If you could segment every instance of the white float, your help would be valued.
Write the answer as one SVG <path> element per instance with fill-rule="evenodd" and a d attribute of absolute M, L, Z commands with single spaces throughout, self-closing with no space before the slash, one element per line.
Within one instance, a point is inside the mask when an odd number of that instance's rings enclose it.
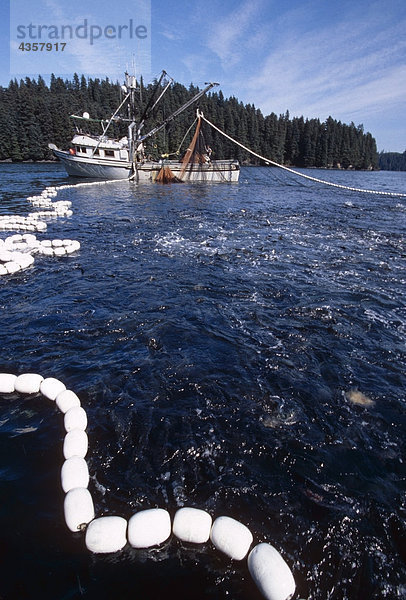
<path fill-rule="evenodd" d="M 18 264 L 21 269 L 23 269 L 27 268 L 33 264 L 34 262 L 34 258 L 29 254 L 16 251 L 15 251 L 11 254 L 13 254 L 13 261 Z"/>
<path fill-rule="evenodd" d="M 32 206 L 40 208 L 51 208 L 53 203 L 52 204 L 52 200 L 44 197 L 41 199 L 35 199 L 31 201 Z"/>
<path fill-rule="evenodd" d="M 278 551 L 271 545 L 267 543 L 261 543 L 253 548 L 248 557 L 248 568 L 251 575 L 256 584 L 264 596 L 268 600 L 287 600 L 291 598 L 295 591 L 295 581 L 292 573 L 288 565 Z"/>
<path fill-rule="evenodd" d="M 70 490 L 78 487 L 87 488 L 89 481 L 89 473 L 86 461 L 80 457 L 74 456 L 64 461 L 61 471 L 61 481 L 62 487 L 65 493 L 69 492 Z"/>
<path fill-rule="evenodd" d="M 4 253 L 9 252 L 7 260 L 15 259 L 16 256 L 31 256 L 31 254 L 36 252 L 39 243 L 33 234 L 23 234 L 25 235 L 15 234 L 17 235 L 8 236 L 5 240 L 1 240 L 0 249 L 0 260 L 4 260 Z"/>
<path fill-rule="evenodd" d="M 198 544 L 207 542 L 209 540 L 212 523 L 212 518 L 210 514 L 203 510 L 189 507 L 183 507 L 176 512 L 173 522 L 173 532 L 176 537 L 185 542 L 194 543 Z"/>
<path fill-rule="evenodd" d="M 22 237 L 24 242 L 28 245 L 35 245 L 40 242 L 38 242 L 35 235 L 31 234 L 23 234 Z"/>
<path fill-rule="evenodd" d="M 66 460 L 72 457 L 77 456 L 83 458 L 86 456 L 88 449 L 88 437 L 85 431 L 81 429 L 72 429 L 65 435 L 63 447 L 63 453 Z"/>
<path fill-rule="evenodd" d="M 46 256 L 54 256 L 54 252 L 52 247 L 47 247 L 41 246 L 39 249 L 39 253 Z"/>
<path fill-rule="evenodd" d="M 14 235 L 7 237 L 5 241 L 3 242 L 7 245 L 13 245 L 17 243 L 21 243 L 23 240 L 23 235 L 19 234 L 14 234 Z"/>
<path fill-rule="evenodd" d="M 64 418 L 64 422 L 65 430 L 68 432 L 74 429 L 81 429 L 85 430 L 87 426 L 87 416 L 85 410 L 80 406 L 75 406 L 66 411 Z"/>
<path fill-rule="evenodd" d="M 74 213 L 70 209 L 72 203 L 69 201 L 51 201 L 52 193 L 44 193 L 40 196 L 36 196 L 27 198 L 31 203 L 33 207 L 45 209 L 47 210 L 38 211 L 33 213 L 29 213 L 28 217 L 35 218 L 43 217 L 48 218 L 56 218 L 62 216 L 70 216 Z"/>
<path fill-rule="evenodd" d="M 29 217 L 24 217 L 14 216 L 0 216 L 0 230 L 10 230 L 45 231 L 47 227 L 46 223 Z"/>
<path fill-rule="evenodd" d="M 66 413 L 70 409 L 74 407 L 79 407 L 81 404 L 80 400 L 74 392 L 70 390 L 64 390 L 58 394 L 55 401 L 57 406 L 62 413 Z"/>
<path fill-rule="evenodd" d="M 123 549 L 127 542 L 126 535 L 127 525 L 127 521 L 123 518 L 119 516 L 104 516 L 91 521 L 86 530 L 85 542 L 87 549 L 94 553 L 112 553 L 117 552 Z"/>
<path fill-rule="evenodd" d="M 248 552 L 253 540 L 253 536 L 247 527 L 238 521 L 230 517 L 222 516 L 216 519 L 213 524 L 210 535 L 210 539 L 216 548 L 235 560 L 242 560 Z"/>
<path fill-rule="evenodd" d="M 16 262 L 14 261 L 11 261 L 4 263 L 3 267 L 7 270 L 8 274 L 13 274 L 17 272 L 22 269 L 21 268 L 20 265 Z"/>
<path fill-rule="evenodd" d="M 66 390 L 66 386 L 59 380 L 55 378 L 45 378 L 41 383 L 40 388 L 40 392 L 47 398 L 55 402 L 57 396 L 62 392 Z"/>
<path fill-rule="evenodd" d="M 168 539 L 171 533 L 171 521 L 168 511 L 158 508 L 154 508 L 141 511 L 135 514 L 129 519 L 128 528 L 128 540 L 131 546 L 138 548 L 147 548 L 159 545 Z"/>
<path fill-rule="evenodd" d="M 66 254 L 70 254 L 80 249 L 80 244 L 77 240 L 63 239 L 65 240 L 56 239 L 54 240 L 44 240 L 39 244 L 38 251 L 41 254 L 49 256 L 62 256 Z"/>
<path fill-rule="evenodd" d="M 15 391 L 15 383 L 17 379 L 17 376 L 12 374 L 5 373 L 1 373 L 0 376 L 0 393 L 6 394 L 7 393 L 11 393 Z"/>
<path fill-rule="evenodd" d="M 40 385 L 44 378 L 40 374 L 27 373 L 18 376 L 15 381 L 15 391 L 22 394 L 30 394 L 39 393 L 40 389 Z"/>
<path fill-rule="evenodd" d="M 0 252 L 11 250 L 9 258 L 4 255 L 0 260 L 0 276 L 11 275 L 32 265 L 34 261 L 32 254 L 37 253 L 47 256 L 58 257 L 69 255 L 80 249 L 80 243 L 76 240 L 61 239 L 38 241 L 33 234 L 16 234 L 8 237 L 6 241 L 0 240 Z M 52 198 L 56 196 L 59 190 L 66 189 L 76 186 L 60 186 L 57 192 L 56 188 L 47 188 L 37 195 L 30 196 L 26 198 L 35 208 L 44 209 L 29 213 L 28 216 L 16 215 L 0 215 L 0 231 L 13 230 L 17 231 L 22 230 L 44 232 L 47 228 L 46 222 L 39 219 L 47 219 L 63 217 L 70 217 L 73 213 L 71 209 L 72 202 L 67 200 L 53 201 Z M 25 255 L 17 254 L 20 252 Z"/>
<path fill-rule="evenodd" d="M 13 252 L 8 249 L 1 249 L 0 254 L 0 261 L 3 262 L 8 262 L 13 260 Z"/>
<path fill-rule="evenodd" d="M 38 211 L 29 213 L 28 216 L 29 217 L 36 219 L 40 218 L 56 218 L 59 216 L 52 210 L 41 210 L 43 211 Z"/>
<path fill-rule="evenodd" d="M 64 240 L 64 242 L 70 242 L 69 244 L 65 244 L 65 249 L 67 254 L 69 254 L 79 250 L 80 248 L 80 242 L 76 240 Z"/>
<path fill-rule="evenodd" d="M 66 495 L 64 502 L 64 513 L 66 525 L 73 532 L 81 531 L 88 523 L 94 519 L 95 515 L 93 500 L 88 489 L 79 487 L 71 489 Z"/>

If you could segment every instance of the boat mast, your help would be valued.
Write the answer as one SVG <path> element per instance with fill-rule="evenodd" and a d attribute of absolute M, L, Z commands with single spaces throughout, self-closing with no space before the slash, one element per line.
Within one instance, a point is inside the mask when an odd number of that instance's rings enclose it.
<path fill-rule="evenodd" d="M 128 96 L 128 116 L 130 123 L 128 127 L 129 156 L 131 162 L 134 162 L 136 147 L 135 139 L 134 130 L 136 126 L 135 117 L 135 101 L 136 83 L 136 79 L 135 75 L 129 75 L 126 71 L 125 76 L 125 85 L 127 89 Z"/>

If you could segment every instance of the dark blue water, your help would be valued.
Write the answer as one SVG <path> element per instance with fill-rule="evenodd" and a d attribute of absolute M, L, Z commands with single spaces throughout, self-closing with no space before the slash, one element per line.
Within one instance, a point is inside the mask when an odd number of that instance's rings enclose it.
<path fill-rule="evenodd" d="M 140 509 L 158 506 L 173 512 L 185 504 L 208 510 L 214 516 L 229 514 L 250 527 L 256 542 L 269 541 L 281 551 L 298 581 L 296 598 L 349 600 L 406 598 L 405 453 L 406 199 L 347 192 L 300 180 L 273 169 L 245 168 L 238 185 L 140 185 L 124 182 L 61 191 L 56 199 L 73 201 L 74 216 L 49 223 L 47 232 L 36 237 L 79 239 L 81 252 L 62 258 L 37 257 L 33 268 L 0 280 L 0 372 L 34 372 L 58 378 L 79 395 L 88 415 L 90 487 L 98 513 L 128 516 Z M 188 548 L 175 539 L 153 551 L 126 550 L 112 557 L 92 556 L 85 550 L 83 536 L 70 534 L 64 523 L 59 473 L 62 462 L 63 419 L 53 404 L 41 397 L 1 396 L 0 401 L 0 600 L 134 599 L 257 600 L 261 597 L 243 561 L 236 564 L 208 545 Z M 1 214 L 30 212 L 26 197 L 67 181 L 58 165 L 1 165 Z M 406 173 L 311 172 L 316 176 L 359 188 L 406 191 Z"/>

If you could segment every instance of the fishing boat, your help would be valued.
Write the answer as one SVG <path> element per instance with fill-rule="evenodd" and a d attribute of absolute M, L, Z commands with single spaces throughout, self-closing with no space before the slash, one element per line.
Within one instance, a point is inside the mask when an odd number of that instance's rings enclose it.
<path fill-rule="evenodd" d="M 48 144 L 54 155 L 62 162 L 69 176 L 97 179 L 127 179 L 139 182 L 237 182 L 239 177 L 239 164 L 237 160 L 211 160 L 212 151 L 204 142 L 201 126 L 203 114 L 197 109 L 195 134 L 182 158 L 170 159 L 169 155 L 163 155 L 155 159 L 145 153 L 145 142 L 152 138 L 181 113 L 195 103 L 218 83 L 210 83 L 174 112 L 147 132 L 143 133 L 146 122 L 172 83 L 171 77 L 162 84 L 167 74 L 163 71 L 155 86 L 147 105 L 137 119 L 136 101 L 137 83 L 135 76 L 125 73 L 125 84 L 121 87 L 124 97 L 119 106 L 110 118 L 106 120 L 91 119 L 87 111 L 81 115 L 71 115 L 76 127 L 76 132 L 67 151 L 60 149 L 54 144 Z M 127 136 L 117 139 L 112 138 L 107 135 L 112 123 L 123 122 L 127 125 Z M 96 123 L 101 124 L 102 132 L 96 135 L 85 128 Z M 119 113 L 127 107 L 127 116 L 123 117 Z"/>

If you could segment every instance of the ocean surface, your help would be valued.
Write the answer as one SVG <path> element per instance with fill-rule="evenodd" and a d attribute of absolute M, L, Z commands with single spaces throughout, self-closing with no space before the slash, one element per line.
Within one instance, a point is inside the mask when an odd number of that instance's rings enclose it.
<path fill-rule="evenodd" d="M 68 238 L 80 240 L 81 251 L 64 258 L 37 256 L 32 268 L 0 279 L 0 372 L 35 373 L 60 379 L 79 396 L 88 416 L 90 487 L 98 515 L 115 514 L 128 518 L 139 509 L 166 507 L 172 516 L 180 506 L 193 506 L 238 519 L 252 530 L 255 542 L 268 541 L 280 551 L 295 575 L 298 600 L 373 600 L 406 598 L 405 452 L 406 426 L 406 199 L 334 189 L 266 168 L 242 168 L 239 184 L 175 184 L 164 186 L 120 182 L 62 190 L 55 199 L 73 201 L 73 216 L 51 221 L 38 239 Z M 91 555 L 85 548 L 83 534 L 71 534 L 64 523 L 60 469 L 62 464 L 63 418 L 53 403 L 40 396 L 0 396 L 0 600 L 163 600 L 258 600 L 262 597 L 248 571 L 246 560 L 234 562 L 210 545 L 188 546 L 173 538 L 158 549 L 141 551 L 129 548 L 110 556 Z M 1 214 L 29 214 L 28 196 L 68 182 L 62 167 L 53 164 L 21 165 L 0 164 Z M 406 173 L 311 171 L 305 173 L 352 187 L 406 192 Z"/>

